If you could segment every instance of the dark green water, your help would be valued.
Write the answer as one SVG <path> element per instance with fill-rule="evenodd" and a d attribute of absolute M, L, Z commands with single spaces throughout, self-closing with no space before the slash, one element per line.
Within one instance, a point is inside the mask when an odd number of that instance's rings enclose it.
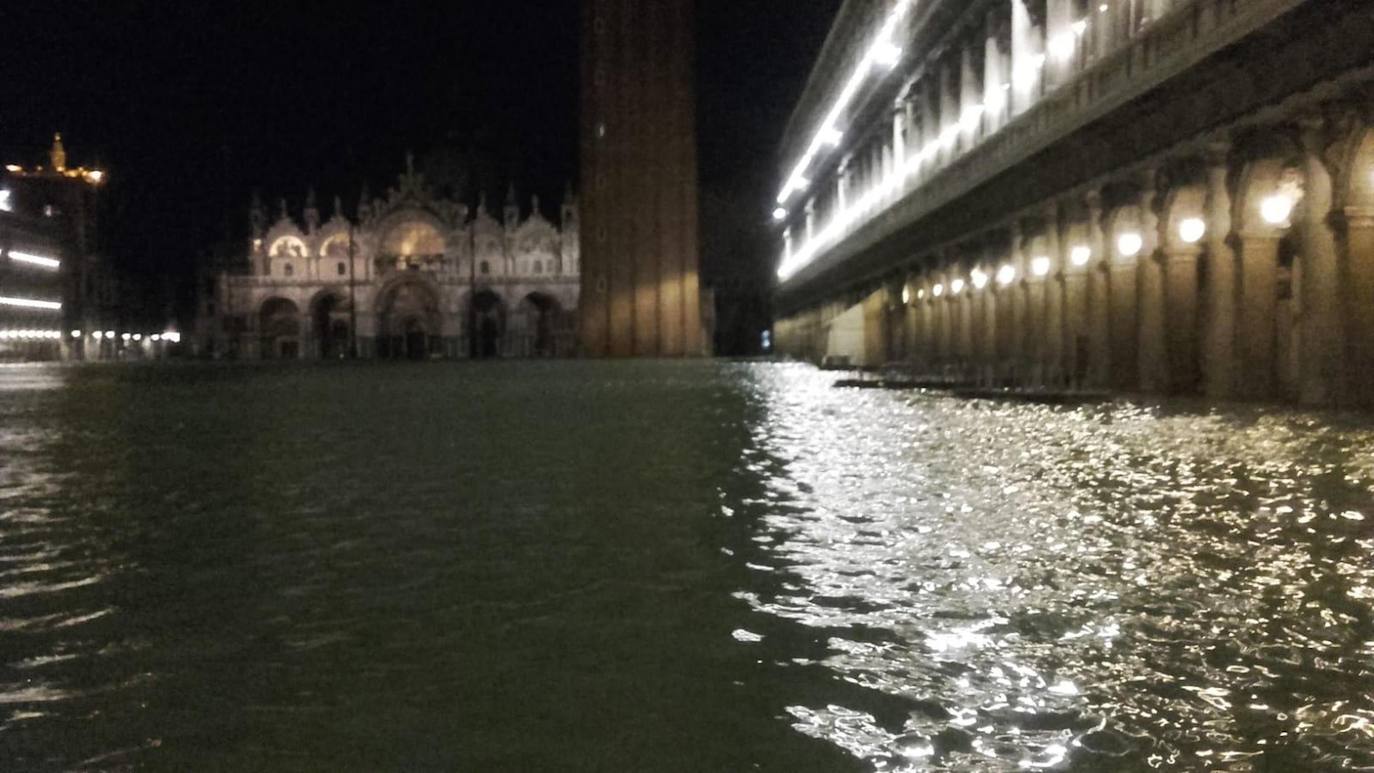
<path fill-rule="evenodd" d="M 1374 425 L 1352 417 L 1183 406 L 1051 410 L 914 395 L 833 391 L 826 376 L 805 367 L 716 363 L 525 363 L 471 366 L 0 368 L 0 768 L 4 770 L 512 770 L 519 771 L 1338 770 L 1374 763 Z"/>

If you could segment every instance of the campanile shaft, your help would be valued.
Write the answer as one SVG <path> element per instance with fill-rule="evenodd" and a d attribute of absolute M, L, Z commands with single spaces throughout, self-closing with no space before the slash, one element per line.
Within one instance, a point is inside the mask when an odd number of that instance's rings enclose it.
<path fill-rule="evenodd" d="M 684 357 L 704 353 L 698 273 L 698 215 L 693 60 L 694 28 L 692 0 L 583 0 L 582 117 L 583 268 L 579 335 L 583 354 L 594 357 Z"/>

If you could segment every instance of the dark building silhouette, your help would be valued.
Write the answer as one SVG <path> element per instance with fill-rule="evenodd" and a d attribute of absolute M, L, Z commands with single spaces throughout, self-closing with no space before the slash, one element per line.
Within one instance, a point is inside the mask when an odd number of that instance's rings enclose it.
<path fill-rule="evenodd" d="M 579 337 L 583 355 L 595 357 L 694 357 L 706 352 L 699 282 L 698 214 L 693 63 L 693 0 L 585 0 L 583 7 L 582 184 L 584 192 L 583 266 Z"/>

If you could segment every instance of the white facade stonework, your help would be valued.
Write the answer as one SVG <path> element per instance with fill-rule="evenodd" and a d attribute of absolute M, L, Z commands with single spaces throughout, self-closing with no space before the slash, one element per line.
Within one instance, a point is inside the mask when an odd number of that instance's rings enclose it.
<path fill-rule="evenodd" d="M 260 205 L 254 205 L 252 234 L 244 267 L 207 277 L 201 290 L 197 344 L 203 356 L 260 359 L 327 359 L 348 357 L 405 359 L 564 356 L 573 354 L 580 278 L 578 207 L 570 191 L 564 200 L 558 225 L 544 218 L 536 196 L 528 214 L 522 214 L 512 189 L 498 221 L 481 201 L 474 212 L 468 205 L 434 196 L 411 163 L 385 198 L 361 201 L 356 222 L 345 217 L 336 198 L 334 216 L 322 223 L 312 194 L 299 222 L 290 216 L 283 201 L 276 221 L 269 225 Z"/>

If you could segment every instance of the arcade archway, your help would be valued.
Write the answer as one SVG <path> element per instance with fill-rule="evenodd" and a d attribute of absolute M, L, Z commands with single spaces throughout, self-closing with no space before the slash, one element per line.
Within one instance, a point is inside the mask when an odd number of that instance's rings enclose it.
<path fill-rule="evenodd" d="M 499 357 L 503 354 L 502 341 L 506 333 L 506 307 L 500 296 L 490 290 L 480 290 L 471 297 L 466 315 L 470 353 L 473 359 L 489 359 Z"/>
<path fill-rule="evenodd" d="M 418 281 L 405 281 L 394 285 L 383 292 L 378 302 L 378 331 L 377 346 L 378 356 L 384 359 L 399 359 L 420 360 L 427 359 L 441 352 L 441 323 L 437 291 L 426 283 Z"/>
<path fill-rule="evenodd" d="M 556 299 L 543 293 L 533 292 L 524 297 L 519 306 L 523 352 L 526 356 L 539 357 L 551 357 L 558 355 L 559 339 L 563 316 L 561 308 Z"/>
<path fill-rule="evenodd" d="M 298 306 L 290 300 L 281 298 L 273 298 L 264 302 L 259 313 L 259 327 L 261 355 L 264 359 L 295 359 L 301 356 L 301 316 Z"/>
<path fill-rule="evenodd" d="M 347 300 L 335 293 L 328 293 L 316 299 L 311 307 L 311 326 L 317 353 L 321 359 L 340 359 L 348 357 L 351 343 L 349 310 Z"/>

